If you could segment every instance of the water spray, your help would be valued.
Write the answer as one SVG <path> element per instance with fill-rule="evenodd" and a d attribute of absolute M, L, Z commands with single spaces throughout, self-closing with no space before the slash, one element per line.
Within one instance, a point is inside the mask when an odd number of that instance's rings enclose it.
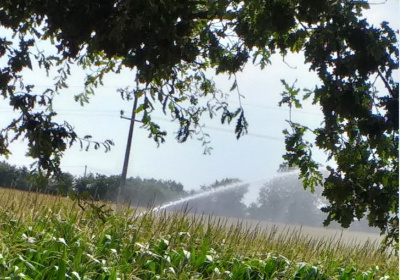
<path fill-rule="evenodd" d="M 148 213 L 157 212 L 181 204 L 200 198 L 210 196 L 221 193 L 243 186 L 253 183 L 266 181 L 265 182 L 272 180 L 276 178 L 283 178 L 287 176 L 298 175 L 300 171 L 297 170 L 293 171 L 281 173 L 270 177 L 245 182 L 236 182 L 229 185 L 213 189 L 203 192 L 199 193 L 183 198 L 161 205 L 149 210 L 144 211 L 138 214 L 139 217 Z"/>

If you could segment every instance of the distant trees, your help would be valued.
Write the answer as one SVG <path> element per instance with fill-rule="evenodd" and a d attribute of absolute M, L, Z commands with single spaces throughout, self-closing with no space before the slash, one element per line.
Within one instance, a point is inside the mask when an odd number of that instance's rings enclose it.
<path fill-rule="evenodd" d="M 114 175 L 108 176 L 99 173 L 94 174 L 90 173 L 86 176 L 77 177 L 69 173 L 62 173 L 55 179 L 45 178 L 39 181 L 35 180 L 26 167 L 17 167 L 4 162 L 0 162 L 0 187 L 10 188 L 27 191 L 38 191 L 46 193 L 55 194 L 67 195 L 70 189 L 78 195 L 95 200 L 116 201 L 117 192 L 117 187 L 121 177 Z M 135 178 L 128 178 L 123 196 L 126 203 L 130 203 L 135 206 L 146 206 L 150 204 L 158 205 L 181 197 L 188 194 L 181 183 L 170 180 L 142 179 L 137 177 Z"/>
<path fill-rule="evenodd" d="M 0 162 L 0 186 L 3 187 L 12 188 L 20 190 L 39 191 L 54 194 L 60 193 L 64 195 L 68 193 L 68 187 L 72 185 L 74 179 L 73 175 L 64 172 L 60 174 L 59 178 L 42 178 L 42 180 L 38 181 L 31 175 L 33 175 L 25 166 L 21 167 L 17 167 L 9 164 L 6 161 Z"/>
<path fill-rule="evenodd" d="M 171 180 L 143 179 L 139 177 L 132 177 L 127 179 L 123 195 L 124 202 L 136 206 L 154 206 L 161 205 L 194 194 L 220 188 L 227 188 L 227 190 L 216 193 L 208 197 L 197 199 L 191 202 L 189 207 L 198 212 L 200 212 L 232 217 L 245 217 L 247 212 L 247 207 L 242 201 L 243 197 L 247 191 L 248 185 L 243 185 L 239 179 L 225 179 L 206 186 L 201 186 L 200 192 L 186 192 L 182 183 Z M 26 191 L 39 191 L 45 193 L 67 195 L 70 190 L 81 197 L 95 200 L 112 201 L 116 201 L 117 195 L 117 189 L 120 179 L 120 175 L 114 175 L 108 176 L 97 173 L 96 174 L 90 173 L 85 176 L 74 176 L 69 173 L 63 173 L 59 175 L 57 179 L 44 178 L 44 180 L 36 181 L 26 167 L 17 167 L 4 162 L 0 162 L 0 187 L 11 188 Z M 235 183 L 237 187 L 228 189 L 227 187 Z M 179 205 L 179 210 L 183 205 Z"/>
<path fill-rule="evenodd" d="M 321 195 L 321 188 L 315 188 L 315 193 L 304 192 L 302 188 L 302 183 L 298 178 L 298 174 L 285 174 L 283 173 L 281 177 L 278 177 L 264 184 L 262 188 L 260 189 L 257 201 L 251 204 L 248 209 L 249 217 L 258 220 L 265 220 L 273 222 L 296 224 L 300 224 L 312 226 L 320 226 L 325 218 L 323 213 L 319 209 L 324 201 L 325 201 Z"/>
<path fill-rule="evenodd" d="M 143 179 L 139 177 L 127 179 L 126 187 L 123 194 L 126 203 L 136 206 L 157 206 L 189 196 L 196 195 L 206 192 L 212 193 L 189 201 L 185 205 L 182 203 L 167 209 L 173 211 L 187 207 L 188 211 L 198 213 L 237 218 L 247 218 L 275 223 L 294 224 L 319 227 L 325 218 L 325 214 L 319 209 L 327 203 L 321 194 L 322 188 L 315 188 L 314 194 L 302 191 L 302 182 L 296 174 L 283 172 L 282 176 L 265 183 L 259 192 L 257 200 L 248 206 L 242 201 L 248 190 L 249 184 L 244 184 L 241 180 L 234 178 L 229 178 L 218 180 L 211 184 L 201 186 L 199 191 L 186 191 L 181 183 L 171 180 Z M 74 176 L 69 173 L 62 173 L 57 180 L 48 179 L 37 184 L 26 167 L 17 167 L 4 162 L 0 162 L 0 187 L 10 188 L 27 191 L 36 191 L 53 194 L 67 195 L 70 190 L 84 198 L 106 201 L 116 201 L 117 193 L 116 187 L 119 183 L 120 176 L 113 175 L 109 176 L 90 173 L 86 176 Z M 351 227 L 355 230 L 376 232 L 375 228 L 368 228 L 368 222 L 364 219 L 359 222 L 354 222 Z M 339 224 L 332 222 L 331 227 L 340 228 Z"/>
<path fill-rule="evenodd" d="M 71 174 L 66 172 L 63 172 L 59 174 L 59 176 L 55 179 L 48 179 L 44 181 L 41 185 L 40 189 L 43 191 L 54 194 L 60 194 L 64 196 L 66 196 L 70 190 L 70 187 L 74 184 L 75 180 L 75 176 Z M 35 183 L 37 182 L 33 181 L 35 185 Z"/>
<path fill-rule="evenodd" d="M 270 181 L 266 182 L 260 190 L 257 201 L 250 204 L 247 209 L 247 217 L 251 219 L 267 221 L 275 223 L 304 225 L 314 227 L 321 227 L 322 223 L 327 215 L 321 211 L 322 207 L 326 206 L 328 202 L 322 194 L 323 189 L 320 187 L 316 187 L 314 193 L 304 192 L 302 188 L 302 181 L 298 179 L 298 174 L 285 173 L 289 171 L 293 171 L 293 169 L 283 170 L 282 176 L 274 178 Z M 369 227 L 368 222 L 365 218 L 358 221 L 354 220 L 350 227 L 352 230 L 376 233 L 378 233 L 377 228 Z M 340 229 L 341 227 L 337 222 L 332 222 L 328 227 Z"/>
<path fill-rule="evenodd" d="M 160 205 L 180 198 L 189 194 L 184 190 L 184 187 L 181 183 L 170 180 L 142 179 L 137 177 L 135 178 L 129 178 L 126 183 L 124 194 L 126 201 L 135 206 Z"/>
<path fill-rule="evenodd" d="M 123 194 L 124 202 L 136 206 L 159 205 L 182 197 L 188 195 L 181 183 L 169 180 L 143 179 L 139 177 L 134 178 L 132 177 L 127 179 Z M 114 175 L 108 176 L 101 174 L 94 174 L 90 173 L 85 177 L 79 177 L 75 178 L 72 188 L 78 195 L 88 196 L 96 200 L 112 201 L 116 201 L 117 197 L 117 187 L 120 180 L 120 176 Z"/>
<path fill-rule="evenodd" d="M 86 177 L 84 176 L 75 178 L 74 183 L 72 186 L 74 191 L 78 194 L 83 194 L 91 196 L 94 200 L 112 200 L 114 193 L 119 182 L 119 176 L 108 176 L 96 173 L 97 174 L 89 173 Z"/>
<path fill-rule="evenodd" d="M 213 191 L 217 191 L 210 195 L 198 198 L 187 203 L 187 206 L 190 212 L 200 213 L 239 218 L 245 218 L 247 211 L 247 207 L 243 202 L 243 196 L 247 193 L 249 185 L 242 183 L 242 181 L 236 178 L 227 178 L 220 181 L 217 180 L 213 183 L 209 185 L 203 185 L 198 193 Z M 177 205 L 176 209 L 182 208 L 183 205 Z"/>
<path fill-rule="evenodd" d="M 16 181 L 19 179 L 20 175 L 18 171 L 15 166 L 10 165 L 5 162 L 0 162 L 0 185 L 6 187 L 12 187 L 16 185 Z M 20 183 L 22 184 L 17 184 L 26 187 L 25 185 L 28 184 L 24 181 Z"/>

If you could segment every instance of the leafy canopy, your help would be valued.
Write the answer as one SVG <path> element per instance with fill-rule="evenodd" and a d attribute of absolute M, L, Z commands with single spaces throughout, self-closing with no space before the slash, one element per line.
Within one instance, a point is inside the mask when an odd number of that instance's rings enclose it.
<path fill-rule="evenodd" d="M 290 0 L 253 1 L 212 0 L 116 1 L 106 0 L 79 1 L 75 0 L 61 1 L 38 0 L 34 1 L 5 0 L 0 2 L 0 23 L 2 28 L 12 29 L 19 44 L 9 38 L 0 38 L 0 56 L 2 60 L 0 87 L 3 96 L 21 115 L 0 133 L 0 154 L 7 155 L 9 143 L 19 138 L 27 139 L 30 156 L 36 160 L 38 170 L 46 171 L 48 176 L 59 173 L 60 158 L 67 147 L 77 141 L 93 143 L 89 136 L 79 137 L 67 123 L 61 124 L 52 121 L 55 114 L 50 108 L 54 94 L 66 87 L 71 64 L 97 69 L 86 76 L 84 92 L 74 98 L 84 104 L 108 72 L 118 73 L 123 68 L 135 69 L 137 86 L 133 90 L 121 89 L 121 96 L 129 98 L 136 97 L 142 100 L 136 111 L 143 113 L 142 122 L 157 143 L 163 143 L 165 134 L 160 126 L 152 121 L 151 114 L 157 104 L 178 123 L 177 140 L 184 143 L 192 134 L 200 133 L 206 152 L 209 148 L 206 134 L 202 132 L 200 121 L 201 115 L 208 114 L 213 118 L 220 109 L 222 122 L 236 121 L 235 133 L 238 138 L 246 133 L 248 124 L 242 107 L 230 111 L 227 103 L 219 99 L 219 93 L 211 79 L 207 78 L 205 71 L 210 69 L 233 76 L 251 61 L 263 68 L 270 64 L 269 57 L 277 51 L 284 56 L 289 52 L 304 52 L 305 60 L 319 76 L 322 84 L 305 92 L 304 98 L 309 98 L 323 110 L 324 121 L 320 128 L 312 130 L 289 119 L 290 130 L 285 130 L 287 154 L 283 157 L 288 167 L 299 166 L 305 189 L 323 183 L 323 194 L 330 203 L 323 211 L 328 214 L 326 224 L 335 219 L 345 228 L 355 219 L 367 215 L 370 224 L 389 234 L 398 244 L 398 119 L 398 83 L 393 78 L 393 71 L 398 69 L 398 43 L 395 32 L 384 22 L 379 26 L 371 26 L 362 16 L 362 10 L 370 7 L 366 1 Z M 27 68 L 32 69 L 33 62 L 48 70 L 55 67 L 59 74 L 55 84 L 41 93 L 33 85 L 24 85 L 21 71 Z M 307 131 L 314 135 L 314 144 L 326 152 L 327 158 L 335 161 L 336 167 L 328 167 L 330 173 L 324 182 L 311 153 L 312 143 L 305 140 Z M 301 91 L 284 82 L 285 89 L 281 105 L 301 107 L 299 96 Z M 49 55 L 36 48 L 37 42 L 49 39 L 57 51 L 57 55 Z M 103 145 L 107 151 L 114 142 L 107 140 L 103 143 L 93 142 L 96 149 Z M 377 80 L 384 82 L 385 92 L 377 92 L 375 86 Z M 199 97 L 209 97 L 206 107 L 199 103 Z M 237 87 L 236 78 L 231 90 Z"/>

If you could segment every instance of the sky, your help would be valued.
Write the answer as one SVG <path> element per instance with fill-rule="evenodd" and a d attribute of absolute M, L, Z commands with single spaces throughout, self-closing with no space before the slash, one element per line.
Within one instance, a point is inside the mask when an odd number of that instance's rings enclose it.
<path fill-rule="evenodd" d="M 211 120 L 206 116 L 202 119 L 205 126 L 204 131 L 210 135 L 210 145 L 213 149 L 210 155 L 203 155 L 203 148 L 200 141 L 194 138 L 184 143 L 177 143 L 174 134 L 178 127 L 178 123 L 173 123 L 168 116 L 163 116 L 159 107 L 153 118 L 167 133 L 166 142 L 158 147 L 154 141 L 148 138 L 148 132 L 137 123 L 134 132 L 128 172 L 129 177 L 153 178 L 181 182 L 186 190 L 199 189 L 200 185 L 209 184 L 225 178 L 237 178 L 250 183 L 249 193 L 245 197 L 246 204 L 256 199 L 259 187 L 270 178 L 277 176 L 277 169 L 283 161 L 282 156 L 285 152 L 282 130 L 289 128 L 287 121 L 290 112 L 286 106 L 281 108 L 277 105 L 281 98 L 280 94 L 284 89 L 279 79 L 284 79 L 290 84 L 297 80 L 296 86 L 300 88 L 314 88 L 319 82 L 315 73 L 309 71 L 309 65 L 305 65 L 302 53 L 287 55 L 285 64 L 279 55 L 271 57 L 272 64 L 261 71 L 258 66 L 248 65 L 237 76 L 240 93 L 245 96 L 242 103 L 249 126 L 248 134 L 237 140 L 233 131 L 235 123 L 222 125 L 218 117 Z M 121 174 L 130 121 L 120 118 L 120 111 L 124 110 L 129 117 L 132 110 L 132 101 L 123 101 L 116 89 L 133 85 L 134 72 L 127 70 L 119 74 L 110 74 L 104 78 L 104 86 L 98 88 L 88 104 L 83 107 L 74 100 L 74 95 L 82 93 L 85 71 L 73 66 L 68 82 L 69 87 L 54 98 L 54 111 L 58 113 L 56 120 L 60 122 L 66 121 L 74 127 L 79 136 L 90 134 L 97 141 L 112 139 L 116 145 L 108 153 L 98 150 L 81 151 L 78 144 L 66 151 L 61 163 L 62 170 L 79 176 L 83 176 L 86 165 L 88 172 L 110 175 Z M 364 12 L 369 22 L 376 25 L 384 20 L 389 22 L 392 28 L 399 29 L 399 1 L 389 0 L 385 4 L 371 5 L 371 10 Z M 323 117 L 319 107 L 304 102 L 303 109 L 293 109 L 292 120 L 313 128 L 320 126 Z M 47 78 L 45 72 L 36 67 L 31 71 L 24 71 L 25 84 L 34 83 L 36 89 L 44 89 L 54 84 L 54 72 Z M 12 154 L 7 161 L 18 166 L 27 166 L 34 161 L 26 156 L 26 143 L 19 140 L 10 145 Z M 229 80 L 227 76 L 220 75 L 213 77 L 218 88 L 231 96 L 227 99 L 232 109 L 239 105 L 237 92 L 228 92 L 234 80 Z M 7 126 L 13 118 L 18 117 L 18 112 L 13 112 L 7 100 L 0 100 L 0 128 Z M 315 160 L 323 164 L 328 164 L 324 153 L 315 149 L 313 153 Z M 52 50 L 47 43 L 41 43 L 44 50 Z M 0 155 L 0 161 L 6 159 Z"/>

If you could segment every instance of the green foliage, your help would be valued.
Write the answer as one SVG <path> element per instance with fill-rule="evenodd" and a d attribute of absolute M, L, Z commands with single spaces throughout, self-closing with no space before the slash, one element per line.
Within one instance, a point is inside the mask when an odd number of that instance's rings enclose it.
<path fill-rule="evenodd" d="M 110 214 L 103 220 L 99 219 L 92 207 L 87 211 L 80 210 L 74 203 L 66 201 L 53 201 L 36 194 L 24 197 L 13 197 L 19 193 L 2 193 L 2 198 L 7 194 L 9 199 L 2 201 L 0 208 L 0 275 L 6 279 L 135 279 L 282 279 L 398 279 L 398 259 L 380 250 L 372 243 L 358 244 L 303 236 L 298 231 L 278 232 L 277 227 L 263 232 L 249 229 L 239 222 L 228 227 L 226 222 L 216 217 L 192 217 L 187 215 L 163 213 L 159 215 L 148 213 L 142 216 L 131 210 L 119 215 Z"/>
<path fill-rule="evenodd" d="M 27 191 L 35 191 L 53 194 L 57 194 L 66 195 L 69 189 L 73 184 L 74 176 L 68 173 L 62 173 L 55 179 L 45 177 L 41 177 L 30 171 L 25 167 L 19 167 L 13 166 L 5 162 L 0 162 L 0 186 L 3 187 Z"/>
<path fill-rule="evenodd" d="M 398 195 L 399 186 L 398 159 L 398 82 L 393 81 L 392 72 L 398 68 L 398 42 L 395 33 L 384 21 L 379 28 L 370 27 L 366 20 L 361 20 L 361 10 L 344 4 L 340 6 L 332 4 L 326 17 L 320 26 L 305 28 L 310 32 L 310 38 L 304 47 L 306 60 L 311 64 L 311 69 L 317 71 L 322 83 L 313 90 L 305 90 L 304 99 L 314 96 L 313 103 L 321 106 L 324 117 L 323 126 L 313 130 L 292 121 L 289 114 L 289 121 L 292 131 L 284 130 L 287 153 L 283 157 L 289 166 L 299 166 L 304 188 L 322 184 L 324 188 L 322 195 L 326 197 L 329 203 L 322 210 L 329 215 L 323 224 L 327 225 L 332 221 L 337 221 L 344 227 L 349 227 L 354 219 L 360 219 L 366 215 L 370 226 L 379 228 L 383 234 L 387 234 L 386 242 L 398 242 L 398 229 L 397 225 L 399 204 Z M 318 169 L 319 165 L 312 159 L 312 150 L 313 144 L 305 140 L 307 130 L 314 134 L 316 146 L 326 152 L 328 160 L 334 160 L 337 166 L 326 168 L 330 173 L 323 183 L 321 173 Z M 279 105 L 287 103 L 290 111 L 293 102 L 298 107 L 302 106 L 297 98 L 300 91 L 282 81 L 286 90 Z M 378 77 L 386 87 L 387 92 L 378 94 L 375 84 Z M 337 27 L 344 21 L 352 22 L 342 30 Z M 374 76 L 375 82 L 370 81 Z"/>
<path fill-rule="evenodd" d="M 104 200 L 102 201 L 112 200 L 114 197 L 120 180 L 120 176 L 106 176 L 98 173 L 94 174 L 90 173 L 85 177 L 81 177 L 75 178 L 74 185 L 70 185 L 77 195 L 81 195 L 85 194 L 90 197 L 96 200 Z"/>
<path fill-rule="evenodd" d="M 98 173 L 94 174 L 90 173 L 85 177 L 77 177 L 67 173 L 59 174 L 56 179 L 45 177 L 38 181 L 38 176 L 36 176 L 25 167 L 18 167 L 10 165 L 5 162 L 0 162 L 0 187 L 26 191 L 30 191 L 79 198 L 90 201 L 116 201 L 117 193 L 117 187 L 120 181 L 120 176 L 113 175 L 109 176 L 103 175 Z M 136 178 L 128 178 L 126 186 L 123 195 L 125 203 L 131 203 L 132 205 L 145 207 L 151 204 L 162 204 L 168 201 L 175 200 L 188 195 L 181 183 L 169 180 L 143 179 L 138 177 Z"/>
<path fill-rule="evenodd" d="M 328 200 L 326 224 L 334 220 L 347 228 L 353 220 L 367 215 L 370 225 L 377 227 L 398 244 L 398 227 L 392 227 L 398 219 L 398 204 L 399 86 L 392 74 L 397 69 L 399 53 L 396 34 L 385 21 L 379 26 L 370 26 L 362 16 L 362 10 L 370 8 L 367 1 L 298 1 L 294 0 L 266 1 L 205 0 L 201 1 L 91 1 L 83 3 L 77 0 L 63 1 L 38 0 L 25 2 L 5 0 L 0 3 L 0 27 L 11 29 L 15 40 L 0 37 L 0 57 L 5 61 L 0 72 L 0 89 L 3 96 L 21 116 L 0 132 L 0 153 L 7 156 L 9 143 L 20 138 L 28 139 L 29 155 L 37 161 L 37 173 L 48 176 L 60 173 L 59 166 L 62 155 L 66 148 L 78 141 L 91 143 L 98 149 L 102 144 L 107 152 L 113 144 L 112 140 L 92 143 L 89 136 L 79 137 L 68 123 L 58 124 L 53 120 L 56 113 L 51 110 L 53 95 L 66 87 L 71 65 L 75 63 L 85 69 L 96 69 L 85 78 L 85 91 L 74 98 L 84 105 L 108 72 L 118 73 L 124 68 L 135 69 L 137 86 L 132 92 L 143 100 L 138 109 L 142 111 L 144 127 L 149 130 L 149 136 L 159 143 L 164 141 L 165 132 L 150 119 L 156 103 L 178 123 L 177 141 L 184 142 L 194 134 L 199 134 L 206 153 L 210 151 L 208 136 L 202 131 L 200 120 L 205 112 L 212 116 L 220 109 L 222 122 L 237 119 L 235 130 L 237 139 L 246 133 L 248 124 L 242 106 L 234 110 L 218 98 L 216 86 L 204 73 L 211 68 L 217 73 L 236 74 L 251 59 L 263 68 L 270 63 L 269 57 L 278 51 L 283 57 L 289 52 L 304 52 L 305 62 L 311 64 L 310 69 L 318 74 L 321 84 L 304 95 L 321 108 L 325 118 L 322 127 L 312 130 L 315 146 L 323 150 L 337 165 L 328 169 L 330 174 L 323 183 L 323 194 Z M 285 131 L 287 152 L 283 158 L 289 166 L 299 166 L 304 187 L 312 189 L 323 181 L 317 164 L 312 157 L 312 142 L 306 140 L 305 134 L 309 129 L 292 121 L 290 116 L 289 121 L 292 131 Z M 56 67 L 59 74 L 53 87 L 40 92 L 32 85 L 24 85 L 22 71 L 32 69 L 34 63 L 48 71 Z M 297 95 L 300 91 L 284 83 L 286 89 L 281 104 L 301 106 Z M 50 40 L 58 54 L 46 54 L 36 48 L 36 42 Z M 385 93 L 376 93 L 375 82 L 378 78 L 385 86 Z M 210 99 L 206 107 L 197 102 L 202 96 Z M 236 79 L 231 90 L 237 90 Z"/>
<path fill-rule="evenodd" d="M 209 185 L 203 185 L 198 193 L 207 192 L 212 192 L 212 194 L 189 201 L 185 207 L 190 212 L 194 213 L 211 214 L 220 216 L 240 218 L 245 218 L 247 211 L 247 207 L 242 201 L 244 196 L 248 191 L 249 184 L 245 184 L 240 180 L 236 178 L 225 178 L 227 179 L 217 180 L 213 183 Z M 177 205 L 174 209 L 182 210 L 182 205 Z"/>
<path fill-rule="evenodd" d="M 187 195 L 187 192 L 183 188 L 183 184 L 170 180 L 142 179 L 138 177 L 136 178 L 129 178 L 127 181 L 126 187 L 124 191 L 125 202 L 135 206 L 141 206 L 145 207 L 151 205 L 160 205 L 180 198 Z"/>
<path fill-rule="evenodd" d="M 282 174 L 282 176 L 275 178 L 263 185 L 259 192 L 257 202 L 249 207 L 249 217 L 253 219 L 265 220 L 285 224 L 299 224 L 309 226 L 317 227 L 322 224 L 324 217 L 323 213 L 318 209 L 326 202 L 321 195 L 322 190 L 320 187 L 316 188 L 314 193 L 304 192 L 301 187 L 302 181 L 298 179 L 298 174 L 294 173 Z"/>

